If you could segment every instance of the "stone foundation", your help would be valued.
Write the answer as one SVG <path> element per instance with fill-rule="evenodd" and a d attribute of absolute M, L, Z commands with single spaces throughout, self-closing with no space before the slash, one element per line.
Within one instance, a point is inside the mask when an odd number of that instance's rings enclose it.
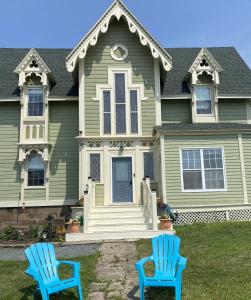
<path fill-rule="evenodd" d="M 54 218 L 54 224 L 59 225 L 63 225 L 65 222 L 65 218 L 71 215 L 71 211 L 69 206 L 59 206 L 55 207 L 32 207 L 18 208 L 20 209 L 14 208 L 0 208 L 0 227 L 11 226 L 17 226 L 17 214 L 18 212 L 19 226 L 27 226 L 34 225 L 34 226 L 48 223 L 47 218 L 50 213 Z"/>

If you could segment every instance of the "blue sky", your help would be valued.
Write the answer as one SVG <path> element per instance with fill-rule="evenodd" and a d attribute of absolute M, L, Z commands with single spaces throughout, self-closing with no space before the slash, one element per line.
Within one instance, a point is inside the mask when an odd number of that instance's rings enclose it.
<path fill-rule="evenodd" d="M 134 14 L 161 44 L 166 47 L 189 47 L 234 46 L 239 52 L 251 68 L 251 0 L 212 0 L 208 1 L 196 0 L 124 0 L 124 2 Z M 97 20 L 112 2 L 112 0 L 11 0 L 0 2 L 0 47 L 43 48 L 73 48 L 77 43 Z"/>

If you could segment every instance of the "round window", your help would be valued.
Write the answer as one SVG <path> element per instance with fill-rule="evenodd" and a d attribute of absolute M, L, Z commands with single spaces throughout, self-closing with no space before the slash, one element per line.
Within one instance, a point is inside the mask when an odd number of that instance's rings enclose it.
<path fill-rule="evenodd" d="M 114 60 L 118 61 L 122 61 L 126 59 L 128 56 L 128 50 L 126 46 L 119 44 L 114 45 L 111 49 L 111 56 Z"/>

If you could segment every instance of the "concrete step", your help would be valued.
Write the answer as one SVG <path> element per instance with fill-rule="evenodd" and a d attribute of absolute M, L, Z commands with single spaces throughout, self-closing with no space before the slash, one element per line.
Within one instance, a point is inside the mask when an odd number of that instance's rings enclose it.
<path fill-rule="evenodd" d="M 117 214 L 112 218 L 104 216 L 94 217 L 91 215 L 88 221 L 89 226 L 96 225 L 108 225 L 127 224 L 141 224 L 150 223 L 151 219 L 150 221 L 149 218 L 142 217 L 142 214 L 140 217 L 124 216 L 117 216 Z"/>
<path fill-rule="evenodd" d="M 106 231 L 109 232 L 115 231 L 113 232 L 118 232 L 132 230 L 136 230 L 134 231 L 141 230 L 148 230 L 152 229 L 152 224 L 146 223 L 148 224 L 136 223 L 132 223 L 128 224 L 128 223 L 126 224 L 108 224 L 96 225 L 92 225 L 88 226 L 88 231 L 91 232 L 95 233 L 98 232 L 102 232 Z"/>
<path fill-rule="evenodd" d="M 119 240 L 135 240 L 149 238 L 162 234 L 175 234 L 174 230 L 170 231 L 156 230 L 147 230 L 143 231 L 135 230 L 128 230 L 126 231 L 121 232 L 113 231 L 105 232 L 105 231 L 97 233 L 67 233 L 66 236 L 66 244 L 79 243 L 84 243 L 101 242 Z"/>

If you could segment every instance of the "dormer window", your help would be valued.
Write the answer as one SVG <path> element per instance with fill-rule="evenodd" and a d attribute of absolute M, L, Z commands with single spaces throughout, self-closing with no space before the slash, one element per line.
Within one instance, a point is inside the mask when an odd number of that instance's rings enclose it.
<path fill-rule="evenodd" d="M 29 117 L 38 116 L 43 116 L 43 112 L 44 110 L 43 105 L 44 107 L 43 102 L 44 94 L 43 89 L 39 88 L 33 88 L 28 90 L 28 115 Z"/>
<path fill-rule="evenodd" d="M 194 91 L 196 106 L 196 111 L 197 115 L 211 115 L 212 113 L 212 89 L 208 86 L 196 86 L 194 87 Z"/>

